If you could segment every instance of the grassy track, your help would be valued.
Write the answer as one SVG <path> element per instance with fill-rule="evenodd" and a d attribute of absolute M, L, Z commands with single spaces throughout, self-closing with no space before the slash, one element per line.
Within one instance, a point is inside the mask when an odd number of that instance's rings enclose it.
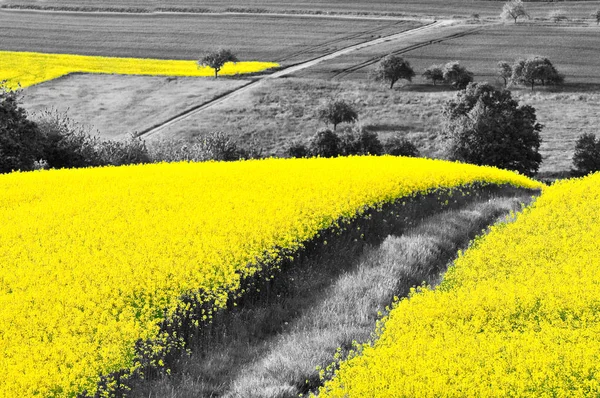
<path fill-rule="evenodd" d="M 419 26 L 418 22 L 379 20 L 353 20 L 245 15 L 213 15 L 201 14 L 189 15 L 151 14 L 147 15 L 42 13 L 0 11 L 0 49 L 5 50 L 147 58 L 172 59 L 196 59 L 204 52 L 223 47 L 232 48 L 241 60 L 257 60 L 289 64 L 309 59 L 351 45 Z"/>
<path fill-rule="evenodd" d="M 184 9 L 189 8 L 194 8 L 212 12 L 224 11 L 231 8 L 252 11 L 276 11 L 321 12 L 356 13 L 401 13 L 409 15 L 450 16 L 468 16 L 473 13 L 478 13 L 483 16 L 497 16 L 501 7 L 501 1 L 480 1 L 458 0 L 445 1 L 437 0 L 411 0 L 399 2 L 388 0 L 376 0 L 372 1 L 358 0 L 335 0 L 331 1 L 315 0 L 305 0 L 293 2 L 282 2 L 278 0 L 234 0 L 226 2 L 215 0 L 205 0 L 199 4 L 196 0 L 155 1 L 133 0 L 101 0 L 97 1 L 65 0 L 49 0 L 42 2 L 38 0 L 5 0 L 4 4 L 15 5 L 76 8 L 85 7 L 112 8 L 129 8 L 151 10 L 163 7 Z M 568 8 L 575 17 L 588 17 L 591 11 L 599 6 L 600 2 L 596 1 L 571 1 L 562 7 Z M 526 5 L 534 17 L 547 14 L 549 10 L 556 8 L 555 4 L 549 3 L 534 3 Z"/>

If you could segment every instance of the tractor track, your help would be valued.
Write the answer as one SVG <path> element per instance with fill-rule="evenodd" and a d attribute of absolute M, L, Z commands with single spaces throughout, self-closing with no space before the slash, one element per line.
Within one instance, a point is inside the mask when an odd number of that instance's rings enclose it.
<path fill-rule="evenodd" d="M 428 24 L 416 28 L 349 46 L 298 64 L 288 66 L 275 72 L 258 77 L 241 87 L 221 95 L 211 100 L 188 109 L 174 116 L 136 134 L 137 137 L 144 138 L 152 137 L 164 129 L 176 124 L 181 121 L 198 114 L 205 110 L 221 104 L 232 98 L 252 89 L 264 80 L 278 78 L 290 75 L 304 69 L 309 68 L 321 62 L 335 58 L 360 49 L 392 41 L 404 39 L 408 37 L 452 24 L 453 20 L 442 20 L 440 21 L 434 21 Z M 434 40 L 419 44 L 422 46 L 437 42 Z M 460 37 L 455 34 L 440 40 L 446 40 L 450 37 Z M 366 65 L 359 64 L 361 68 L 368 65 L 362 63 Z M 407 51 L 404 49 L 397 51 Z"/>
<path fill-rule="evenodd" d="M 430 40 L 408 46 L 391 52 L 391 53 L 371 58 L 370 59 L 340 71 L 330 77 L 330 79 L 341 79 L 359 70 L 372 65 L 380 61 L 384 57 L 391 54 L 396 55 L 402 54 L 430 45 L 466 36 L 474 33 L 482 29 L 482 27 L 476 27 L 476 28 L 463 32 L 461 32 L 446 36 L 438 39 Z"/>

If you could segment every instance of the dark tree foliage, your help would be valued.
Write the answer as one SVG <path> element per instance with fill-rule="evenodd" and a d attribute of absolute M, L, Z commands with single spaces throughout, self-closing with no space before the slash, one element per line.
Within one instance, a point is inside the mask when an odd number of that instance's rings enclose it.
<path fill-rule="evenodd" d="M 596 20 L 597 24 L 600 24 L 600 9 L 597 9 L 590 15 Z"/>
<path fill-rule="evenodd" d="M 335 131 L 338 124 L 345 122 L 352 123 L 358 120 L 358 114 L 349 104 L 342 100 L 332 100 L 318 109 L 318 116 L 319 120 L 332 124 Z"/>
<path fill-rule="evenodd" d="M 6 173 L 15 170 L 25 171 L 34 169 L 34 161 L 40 160 L 43 154 L 43 137 L 37 125 L 28 119 L 25 109 L 20 106 L 17 92 L 7 89 L 4 82 L 0 82 L 0 173 Z"/>
<path fill-rule="evenodd" d="M 419 152 L 416 146 L 411 142 L 405 138 L 397 136 L 393 136 L 387 140 L 384 144 L 384 153 L 395 156 L 402 156 L 417 157 L 419 156 Z"/>
<path fill-rule="evenodd" d="M 376 81 L 384 81 L 390 83 L 390 90 L 398 80 L 403 79 L 411 81 L 415 74 L 415 73 L 408 61 L 396 55 L 391 54 L 381 59 L 376 68 L 372 73 L 372 78 Z"/>
<path fill-rule="evenodd" d="M 469 71 L 464 67 L 460 65 L 458 61 L 453 61 L 444 65 L 443 70 L 443 77 L 444 81 L 452 86 L 457 89 L 464 89 L 467 85 L 473 81 L 473 73 Z"/>
<path fill-rule="evenodd" d="M 314 156 L 318 156 L 327 158 L 339 156 L 342 152 L 341 138 L 336 133 L 329 129 L 320 129 L 311 139 L 309 145 L 310 153 Z"/>
<path fill-rule="evenodd" d="M 209 53 L 204 56 L 196 63 L 200 66 L 208 66 L 214 69 L 215 73 L 215 78 L 218 78 L 218 73 L 226 62 L 238 62 L 238 58 L 228 49 L 219 49 L 219 50 Z"/>
<path fill-rule="evenodd" d="M 443 65 L 433 65 L 429 67 L 428 67 L 423 74 L 423 77 L 427 80 L 431 81 L 435 86 L 437 81 L 438 82 L 443 82 L 444 80 Z"/>
<path fill-rule="evenodd" d="M 511 79 L 513 82 L 530 86 L 533 91 L 535 84 L 548 85 L 559 85 L 564 83 L 564 76 L 558 72 L 549 59 L 544 57 L 535 56 L 524 60 L 522 59 L 516 60 L 513 66 Z"/>
<path fill-rule="evenodd" d="M 497 72 L 500 78 L 502 78 L 504 83 L 504 87 L 507 87 L 510 82 L 511 82 L 512 74 L 513 74 L 512 67 L 508 62 L 504 61 L 499 61 L 497 65 Z"/>
<path fill-rule="evenodd" d="M 571 172 L 573 176 L 583 176 L 593 172 L 600 171 L 600 139 L 597 139 L 594 134 L 588 133 L 589 134 L 584 134 L 578 137 L 575 148 L 575 152 L 573 158 L 573 164 L 574 168 Z"/>
<path fill-rule="evenodd" d="M 310 152 L 306 145 L 303 144 L 298 142 L 294 142 L 287 148 L 286 153 L 286 155 L 293 158 L 301 158 L 308 157 L 310 156 Z"/>
<path fill-rule="evenodd" d="M 341 154 L 346 155 L 380 155 L 384 153 L 383 146 L 376 133 L 361 129 L 359 132 L 355 133 L 350 132 L 345 134 L 341 137 Z"/>
<path fill-rule="evenodd" d="M 454 98 L 448 101 L 443 108 L 444 129 L 443 134 L 447 140 L 449 156 L 453 159 L 480 165 L 489 165 L 517 171 L 531 177 L 538 171 L 542 158 L 539 152 L 541 125 L 536 122 L 535 108 L 527 105 L 519 105 L 508 90 L 502 89 L 498 90 L 488 83 L 471 83 Z"/>

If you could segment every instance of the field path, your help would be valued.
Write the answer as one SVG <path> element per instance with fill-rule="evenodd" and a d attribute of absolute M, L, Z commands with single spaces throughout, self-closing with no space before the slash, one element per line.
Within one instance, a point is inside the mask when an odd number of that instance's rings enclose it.
<path fill-rule="evenodd" d="M 140 132 L 137 136 L 145 138 L 152 137 L 166 128 L 174 125 L 183 120 L 196 115 L 205 110 L 224 103 L 233 98 L 258 86 L 262 81 L 287 76 L 300 71 L 314 66 L 322 62 L 368 47 L 401 40 L 448 26 L 455 22 L 452 20 L 442 20 L 440 21 L 435 21 L 423 26 L 409 30 L 350 46 L 316 58 L 311 60 L 287 67 L 276 72 L 259 77 L 247 84 L 237 89 L 209 101 L 186 110 L 181 113 Z"/>

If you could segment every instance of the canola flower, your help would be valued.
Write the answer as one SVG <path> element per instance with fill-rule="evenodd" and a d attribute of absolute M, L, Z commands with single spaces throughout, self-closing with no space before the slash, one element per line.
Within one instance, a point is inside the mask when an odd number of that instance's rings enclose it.
<path fill-rule="evenodd" d="M 209 67 L 198 67 L 196 61 L 186 60 L 169 60 L 91 56 L 64 54 L 50 54 L 30 52 L 20 52 L 0 51 L 0 81 L 6 80 L 8 89 L 16 89 L 19 85 L 23 88 L 57 78 L 72 73 L 94 73 L 136 75 L 177 76 L 214 76 L 214 70 Z M 277 63 L 252 61 L 244 61 L 235 63 L 226 63 L 220 71 L 219 75 L 232 75 L 258 72 L 279 66 Z"/>
<path fill-rule="evenodd" d="M 462 396 L 485 397 L 585 397 L 600 396 L 600 172 L 586 178 L 560 182 L 546 189 L 533 205 L 518 216 L 515 222 L 494 227 L 488 235 L 479 239 L 455 261 L 438 290 L 425 289 L 397 302 L 387 318 L 381 321 L 378 340 L 357 350 L 354 356 L 341 363 L 336 375 L 322 389 L 318 397 L 453 397 Z"/>
<path fill-rule="evenodd" d="M 514 173 L 494 168 L 431 160 L 384 156 L 325 159 L 275 159 L 235 162 L 175 163 L 82 169 L 41 171 L 0 175 L 0 367 L 0 397 L 71 396 L 86 389 L 93 394 L 100 375 L 133 367 L 135 341 L 157 337 L 159 323 L 180 305 L 180 296 L 204 289 L 220 308 L 224 305 L 228 292 L 238 289 L 241 275 L 254 275 L 263 264 L 276 265 L 282 249 L 295 250 L 340 219 L 356 217 L 367 208 L 420 192 L 467 185 L 476 181 L 540 189 L 541 184 Z"/>

